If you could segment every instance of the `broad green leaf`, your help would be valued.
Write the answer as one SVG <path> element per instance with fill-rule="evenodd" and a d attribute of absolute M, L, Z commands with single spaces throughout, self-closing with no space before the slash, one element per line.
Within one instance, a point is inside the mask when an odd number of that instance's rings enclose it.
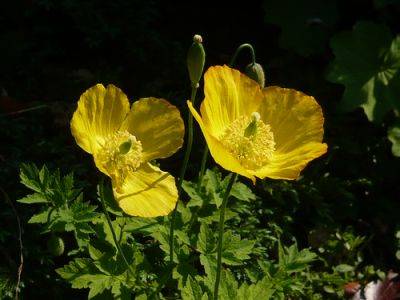
<path fill-rule="evenodd" d="M 331 46 L 335 55 L 335 59 L 330 67 L 327 79 L 332 82 L 343 84 L 345 88 L 340 108 L 345 111 L 351 111 L 358 107 L 362 107 L 366 115 L 370 121 L 380 122 L 386 113 L 391 109 L 399 106 L 398 85 L 400 82 L 400 37 L 393 38 L 389 29 L 385 26 L 367 22 L 359 22 L 354 27 L 352 32 L 342 32 L 333 37 L 331 41 Z"/>
<path fill-rule="evenodd" d="M 333 26 L 336 22 L 337 18 L 337 14 L 336 1 L 332 0 L 327 0 L 323 1 L 317 0 L 267 0 L 264 6 L 266 16 L 265 20 L 269 23 L 275 24 L 281 28 L 280 46 L 284 48 L 293 51 L 303 56 L 308 56 L 322 52 L 327 45 L 328 39 Z"/>
<path fill-rule="evenodd" d="M 391 149 L 394 156 L 399 157 L 400 157 L 400 120 L 397 120 L 397 121 L 393 126 L 389 128 L 388 133 L 388 138 L 392 144 L 392 148 Z"/>

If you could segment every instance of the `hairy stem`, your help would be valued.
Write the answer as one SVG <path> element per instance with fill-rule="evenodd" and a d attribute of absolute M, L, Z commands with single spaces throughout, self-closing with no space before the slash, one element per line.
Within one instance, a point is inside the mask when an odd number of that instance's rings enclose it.
<path fill-rule="evenodd" d="M 178 192 L 179 198 L 182 191 L 182 185 L 185 175 L 191 152 L 193 141 L 193 117 L 190 111 L 188 111 L 188 123 L 187 140 L 187 144 L 183 161 L 180 172 L 177 186 Z M 170 265 L 174 264 L 173 263 L 174 247 L 174 232 L 176 213 L 177 205 L 172 213 L 170 223 L 169 245 L 170 249 Z M 191 96 L 191 100 L 194 106 L 196 97 L 198 86 L 192 86 Z"/>
<path fill-rule="evenodd" d="M 208 154 L 209 150 L 207 144 L 204 147 L 200 170 L 198 182 L 198 188 L 200 188 L 204 175 L 205 171 L 205 167 L 207 162 Z"/>
<path fill-rule="evenodd" d="M 128 262 L 117 239 L 116 234 L 112 225 L 112 224 L 106 205 L 104 198 L 104 181 L 102 178 L 102 180 L 99 187 L 100 200 L 101 200 L 103 210 L 107 220 L 115 245 L 116 246 L 119 253 L 122 257 L 125 263 L 132 275 L 133 277 L 135 274 L 130 264 Z"/>
<path fill-rule="evenodd" d="M 233 185 L 237 178 L 237 174 L 231 174 L 231 178 L 230 179 L 226 190 L 224 196 L 222 204 L 220 208 L 220 212 L 219 229 L 218 235 L 217 258 L 217 267 L 215 283 L 214 288 L 214 300 L 218 300 L 218 294 L 220 278 L 221 274 L 222 256 L 222 248 L 224 228 L 225 215 L 225 211 L 231 190 L 233 186 Z"/>

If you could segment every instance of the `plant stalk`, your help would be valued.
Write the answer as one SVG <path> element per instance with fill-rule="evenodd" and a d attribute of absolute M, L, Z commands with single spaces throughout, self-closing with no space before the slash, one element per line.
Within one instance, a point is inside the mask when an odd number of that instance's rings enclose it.
<path fill-rule="evenodd" d="M 215 283 L 214 288 L 214 300 L 218 300 L 218 294 L 220 278 L 221 274 L 222 256 L 223 233 L 224 233 L 225 210 L 226 208 L 230 193 L 234 183 L 236 180 L 238 175 L 236 174 L 232 174 L 225 192 L 222 204 L 220 208 L 219 232 L 218 235 L 217 258 L 217 267 Z"/>
<path fill-rule="evenodd" d="M 182 192 L 182 186 L 190 156 L 193 142 L 193 116 L 189 110 L 188 112 L 188 123 L 187 140 L 187 144 L 185 152 L 184 158 L 180 172 L 177 187 L 179 196 L 178 201 Z M 171 216 L 169 237 L 170 257 L 170 265 L 174 264 L 173 263 L 174 243 L 174 231 L 176 214 L 177 204 L 173 211 Z M 191 100 L 194 106 L 196 97 L 198 86 L 192 86 L 191 95 Z"/>
<path fill-rule="evenodd" d="M 117 239 L 116 234 L 112 225 L 112 223 L 109 215 L 107 209 L 106 204 L 104 198 L 104 184 L 103 179 L 100 185 L 100 197 L 102 205 L 103 210 L 107 220 L 115 245 L 116 246 L 118 251 L 122 257 L 124 261 L 132 275 L 134 277 L 135 273 L 130 265 L 127 260 Z"/>

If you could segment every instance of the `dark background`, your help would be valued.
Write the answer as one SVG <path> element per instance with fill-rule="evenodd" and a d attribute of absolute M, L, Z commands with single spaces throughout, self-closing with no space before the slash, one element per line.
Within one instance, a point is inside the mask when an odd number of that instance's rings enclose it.
<path fill-rule="evenodd" d="M 293 220 L 281 225 L 297 238 L 302 247 L 310 246 L 309 232 L 325 228 L 347 231 L 367 237 L 368 241 L 362 250 L 365 262 L 386 271 L 397 267 L 395 233 L 399 225 L 400 191 L 399 182 L 400 162 L 390 152 L 390 142 L 386 139 L 387 123 L 370 124 L 360 108 L 347 114 L 337 110 L 344 88 L 325 80 L 328 65 L 334 59 L 328 38 L 343 30 L 350 30 L 357 21 L 366 20 L 386 24 L 394 34 L 400 32 L 400 11 L 398 3 L 378 8 L 375 1 L 335 1 L 335 22 L 324 29 L 327 38 L 317 53 L 302 55 L 294 48 L 280 47 L 281 28 L 266 21 L 265 1 L 218 2 L 124 1 L 33 0 L 29 1 L 5 1 L 0 6 L 0 86 L 2 93 L 0 100 L 0 186 L 14 202 L 26 192 L 19 184 L 18 169 L 21 162 L 45 163 L 50 168 L 59 168 L 65 172 L 74 171 L 82 187 L 90 190 L 98 180 L 91 158 L 76 146 L 69 130 L 69 121 L 80 94 L 96 83 L 112 83 L 122 88 L 132 101 L 145 96 L 163 97 L 179 107 L 186 119 L 185 100 L 189 97 L 190 86 L 186 68 L 186 53 L 194 33 L 202 34 L 206 53 L 206 66 L 228 63 L 237 46 L 246 42 L 252 43 L 256 51 L 257 60 L 265 69 L 267 85 L 276 85 L 298 89 L 315 97 L 323 108 L 325 116 L 325 140 L 329 146 L 329 153 L 305 170 L 305 181 L 292 183 L 300 196 L 300 201 L 292 201 L 290 197 L 270 199 L 268 206 L 276 212 L 275 219 L 288 214 Z M 31 213 L 26 206 L 15 204 L 23 222 L 26 260 L 23 276 L 27 299 L 33 299 L 42 293 L 61 296 L 60 286 L 65 286 L 52 270 L 66 261 L 55 261 L 43 255 L 45 244 L 36 226 L 25 224 Z M 6 257 L 6 263 L 1 259 L 0 269 L 6 276 L 13 276 L 18 259 L 15 217 L 10 207 L 5 201 L 0 201 L 0 255 Z M 193 156 L 187 178 L 197 175 L 203 141 L 201 134 L 197 131 Z M 163 168 L 176 175 L 183 156 L 181 152 L 162 162 Z M 250 62 L 250 54 L 242 52 L 235 66 L 241 69 Z M 296 5 L 313 7 L 313 1 L 293 1 L 287 9 L 296 14 Z M 266 180 L 255 188 L 262 196 L 266 186 L 277 184 Z M 343 257 L 333 257 L 329 258 L 332 264 L 342 263 Z M 322 180 L 326 174 L 330 175 L 329 180 Z"/>

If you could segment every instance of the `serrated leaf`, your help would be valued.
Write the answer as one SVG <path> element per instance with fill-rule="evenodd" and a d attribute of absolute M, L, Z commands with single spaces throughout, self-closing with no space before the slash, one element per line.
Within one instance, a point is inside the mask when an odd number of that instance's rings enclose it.
<path fill-rule="evenodd" d="M 194 207 L 196 206 L 201 207 L 203 204 L 203 198 L 199 193 L 197 189 L 197 184 L 189 181 L 184 181 L 182 185 L 182 187 L 186 193 L 190 196 L 190 200 L 187 204 L 187 207 Z"/>
<path fill-rule="evenodd" d="M 42 188 L 41 181 L 39 175 L 39 171 L 37 167 L 35 165 L 31 164 L 21 164 L 20 169 L 20 175 L 21 183 L 30 189 L 36 192 L 40 193 L 42 192 Z"/>
<path fill-rule="evenodd" d="M 345 90 L 341 104 L 341 109 L 345 111 L 351 111 L 358 107 L 362 107 L 366 115 L 370 121 L 380 122 L 386 113 L 391 109 L 395 107 L 399 107 L 397 91 L 400 75 L 400 37 L 393 39 L 391 32 L 386 26 L 367 22 L 359 22 L 354 27 L 352 32 L 342 32 L 333 37 L 331 41 L 331 46 L 335 55 L 335 59 L 331 65 L 327 78 L 329 81 L 345 85 Z"/>
<path fill-rule="evenodd" d="M 251 200 L 255 200 L 256 199 L 256 195 L 253 193 L 251 189 L 244 184 L 240 182 L 235 182 L 233 186 L 232 187 L 231 193 L 230 195 L 238 199 L 239 200 L 245 201 L 247 202 Z"/>
<path fill-rule="evenodd" d="M 127 224 L 125 225 L 124 230 L 126 232 L 139 233 L 150 234 L 159 230 L 159 223 L 156 219 L 152 218 L 146 218 L 136 217 L 134 218 L 128 218 Z"/>
<path fill-rule="evenodd" d="M 46 198 L 43 195 L 39 193 L 36 193 L 28 195 L 27 196 L 18 200 L 17 201 L 17 202 L 27 204 L 48 203 L 46 202 L 48 202 Z"/>
<path fill-rule="evenodd" d="M 49 208 L 39 213 L 32 216 L 28 221 L 28 223 L 32 224 L 35 223 L 39 223 L 43 224 L 49 222 L 50 220 L 51 214 L 53 211 L 53 210 Z"/>
<path fill-rule="evenodd" d="M 200 253 L 204 253 L 204 254 L 208 253 L 212 253 L 215 251 L 216 247 L 216 241 L 214 236 L 214 232 L 205 224 L 201 223 L 200 229 L 200 233 L 198 237 L 197 245 L 197 249 Z"/>
<path fill-rule="evenodd" d="M 255 243 L 256 242 L 244 239 L 242 240 L 239 235 L 235 235 L 229 230 L 224 233 L 223 237 L 222 256 L 222 260 L 225 264 L 232 265 L 241 265 L 243 261 L 249 259 L 250 255 Z"/>
<path fill-rule="evenodd" d="M 197 281 L 190 276 L 189 276 L 185 286 L 184 287 L 181 292 L 182 299 L 185 300 L 201 300 L 203 295 L 203 293 L 201 287 Z"/>
<path fill-rule="evenodd" d="M 130 299 L 126 297 L 130 294 L 126 289 L 125 284 L 134 284 L 131 277 L 128 277 L 124 268 L 125 266 L 120 259 L 116 261 L 107 259 L 110 271 L 107 270 L 103 267 L 99 269 L 98 265 L 102 263 L 99 261 L 92 261 L 91 259 L 81 258 L 76 258 L 67 265 L 55 270 L 62 278 L 71 283 L 72 287 L 77 289 L 84 288 L 88 288 L 90 289 L 88 297 L 90 299 L 102 293 L 106 290 L 110 290 L 115 297 L 115 299 Z"/>
<path fill-rule="evenodd" d="M 271 299 L 275 291 L 274 286 L 273 288 L 273 283 L 269 277 L 265 277 L 256 283 L 251 285 L 247 285 L 246 283 L 243 284 L 239 287 L 237 295 L 237 299 L 257 300 L 260 299 L 266 300 Z"/>
<path fill-rule="evenodd" d="M 227 300 L 234 299 L 238 299 L 237 296 L 238 284 L 235 278 L 232 273 L 228 270 L 223 269 L 221 272 L 220 289 L 219 287 L 218 299 Z"/>
<path fill-rule="evenodd" d="M 280 43 L 281 47 L 294 51 L 303 56 L 307 56 L 322 52 L 327 44 L 330 32 L 337 19 L 337 14 L 336 1 L 332 0 L 325 1 L 313 0 L 270 0 L 265 2 L 264 6 L 266 15 L 265 20 L 270 23 L 277 25 L 281 28 L 281 32 Z"/>

